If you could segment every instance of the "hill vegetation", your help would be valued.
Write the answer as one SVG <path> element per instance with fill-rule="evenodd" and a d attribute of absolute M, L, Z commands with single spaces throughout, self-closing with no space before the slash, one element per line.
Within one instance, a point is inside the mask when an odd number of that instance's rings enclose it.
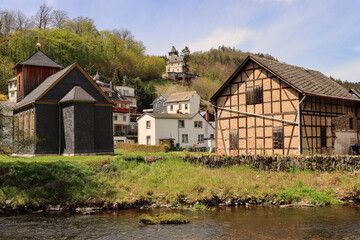
<path fill-rule="evenodd" d="M 91 75 L 95 75 L 98 70 L 106 82 L 113 80 L 116 84 L 120 84 L 125 75 L 129 78 L 138 78 L 143 81 L 160 78 L 165 69 L 165 60 L 158 57 L 145 55 L 146 48 L 141 41 L 135 39 L 131 32 L 126 29 L 122 29 L 106 30 L 102 31 L 98 30 L 94 22 L 91 18 L 81 16 L 70 19 L 65 11 L 59 10 L 55 10 L 43 4 L 34 16 L 28 17 L 19 10 L 4 10 L 0 9 L 0 93 L 6 94 L 7 86 L 7 81 L 13 76 L 12 67 L 18 62 L 25 60 L 34 53 L 36 44 L 39 40 L 41 44 L 41 51 L 58 63 L 66 67 L 76 61 Z"/>
<path fill-rule="evenodd" d="M 161 93 L 170 93 L 175 91 L 173 90 L 182 90 L 180 91 L 194 90 L 198 92 L 203 99 L 208 100 L 220 87 L 236 69 L 246 58 L 249 55 L 255 55 L 269 59 L 276 60 L 275 58 L 268 54 L 244 52 L 230 47 L 221 46 L 217 49 L 211 49 L 208 51 L 201 51 L 192 53 L 188 57 L 189 74 L 199 76 L 192 80 L 190 86 L 187 87 L 175 85 L 171 82 L 167 82 L 162 81 L 161 84 L 156 84 L 157 90 Z"/>

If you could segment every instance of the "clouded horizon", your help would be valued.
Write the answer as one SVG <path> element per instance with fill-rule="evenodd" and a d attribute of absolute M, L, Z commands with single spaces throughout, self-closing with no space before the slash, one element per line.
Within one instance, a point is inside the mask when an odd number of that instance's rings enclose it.
<path fill-rule="evenodd" d="M 137 40 L 141 40 L 147 48 L 146 53 L 150 55 L 166 55 L 173 45 L 179 50 L 187 46 L 193 51 L 207 51 L 211 48 L 217 48 L 222 45 L 229 46 L 247 52 L 270 54 L 282 62 L 320 71 L 329 76 L 355 82 L 360 82 L 360 16 L 357 12 L 360 8 L 360 1 L 320 0 L 316 1 L 304 0 L 226 0 L 222 1 L 214 0 L 203 1 L 191 0 L 176 1 L 164 0 L 110 0 L 106 1 L 80 0 L 46 0 L 45 3 L 52 6 L 54 10 L 65 10 L 71 19 L 80 15 L 94 19 L 97 30 L 116 29 L 126 28 L 130 30 Z M 29 16 L 34 15 L 44 0 L 27 1 L 23 0 L 0 0 L 0 9 L 19 9 Z"/>

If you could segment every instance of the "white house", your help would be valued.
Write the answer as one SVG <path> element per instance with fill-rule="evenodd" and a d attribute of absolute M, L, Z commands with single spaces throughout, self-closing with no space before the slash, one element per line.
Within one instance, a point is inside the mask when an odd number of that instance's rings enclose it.
<path fill-rule="evenodd" d="M 17 79 L 15 76 L 14 78 L 8 81 L 8 97 L 9 101 L 14 102 L 18 101 L 17 100 Z"/>
<path fill-rule="evenodd" d="M 191 114 L 179 114 L 157 113 L 146 113 L 139 117 L 138 122 L 138 144 L 156 145 L 160 145 L 166 140 L 171 140 L 175 144 L 182 148 L 188 148 L 192 147 L 196 144 L 197 147 L 206 147 L 205 139 L 214 138 L 214 129 L 198 112 Z"/>
<path fill-rule="evenodd" d="M 199 112 L 200 108 L 200 98 L 199 94 L 195 91 L 189 91 L 191 92 L 187 92 L 173 93 L 169 95 L 166 101 L 167 109 L 167 113 L 175 114 L 176 113 L 190 114 Z"/>

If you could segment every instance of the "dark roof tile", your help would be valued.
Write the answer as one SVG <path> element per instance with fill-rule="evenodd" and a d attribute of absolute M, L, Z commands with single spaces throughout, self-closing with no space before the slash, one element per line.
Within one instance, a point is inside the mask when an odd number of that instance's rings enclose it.
<path fill-rule="evenodd" d="M 42 52 L 40 51 L 36 51 L 35 53 L 26 60 L 15 65 L 14 69 L 15 68 L 19 65 L 20 65 L 39 66 L 44 67 L 63 68 L 65 68 L 64 67 L 58 64 L 47 56 Z"/>
<path fill-rule="evenodd" d="M 83 89 L 79 86 L 75 86 L 60 100 L 60 104 L 61 103 L 72 101 L 89 102 L 96 102 L 96 100 L 91 96 Z"/>

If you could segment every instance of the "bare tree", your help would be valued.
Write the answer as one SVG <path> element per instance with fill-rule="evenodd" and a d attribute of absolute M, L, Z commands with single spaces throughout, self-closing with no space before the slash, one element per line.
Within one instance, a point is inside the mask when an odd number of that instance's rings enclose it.
<path fill-rule="evenodd" d="M 6 36 L 8 34 L 14 29 L 14 25 L 15 19 L 14 15 L 15 15 L 14 11 L 4 10 L 0 12 L 0 32 Z"/>
<path fill-rule="evenodd" d="M 36 27 L 40 29 L 46 29 L 49 24 L 51 23 L 52 17 L 52 7 L 48 6 L 44 3 L 45 4 L 41 5 L 37 13 L 33 17 L 33 21 Z"/>
<path fill-rule="evenodd" d="M 61 29 L 61 30 L 64 29 L 66 21 L 69 20 L 68 13 L 66 11 L 60 10 L 54 10 L 52 16 L 53 14 L 52 21 L 52 25 L 54 28 Z"/>
<path fill-rule="evenodd" d="M 120 37 L 121 38 L 125 41 L 128 39 L 133 39 L 134 37 L 130 30 L 126 29 L 119 29 L 121 30 L 117 30 Z"/>
<path fill-rule="evenodd" d="M 30 28 L 32 26 L 30 26 L 31 24 L 29 19 L 22 11 L 18 10 L 15 12 L 14 21 L 14 30 L 17 31 L 22 31 L 22 30 Z"/>

